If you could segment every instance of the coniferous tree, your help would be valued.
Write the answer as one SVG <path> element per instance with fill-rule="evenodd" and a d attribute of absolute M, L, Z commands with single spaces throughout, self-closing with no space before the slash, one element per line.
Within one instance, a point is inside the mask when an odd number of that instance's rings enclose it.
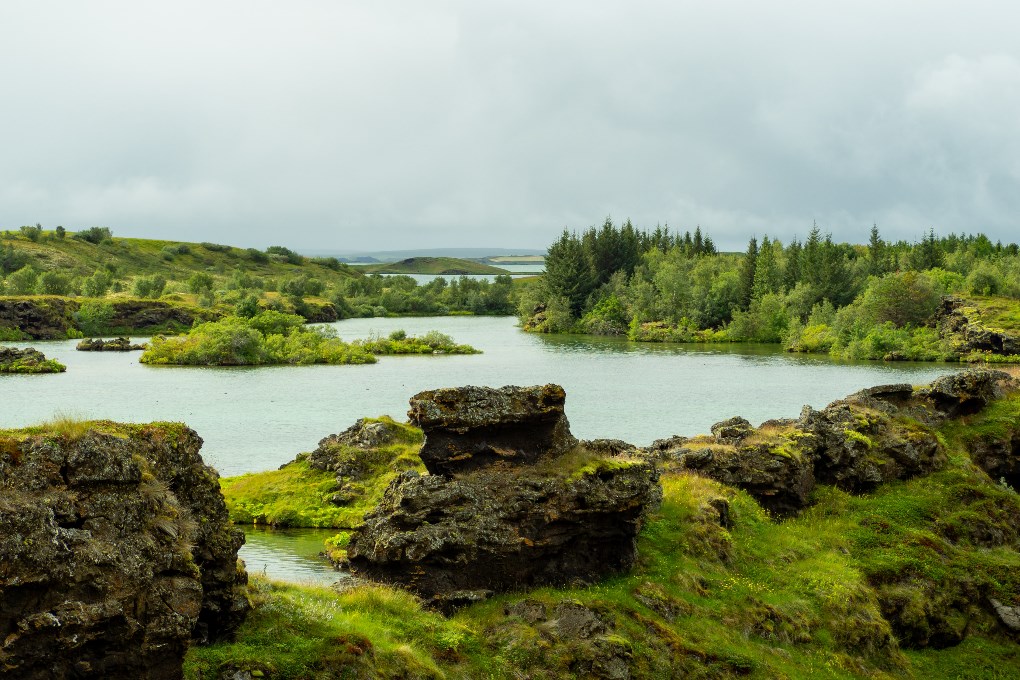
<path fill-rule="evenodd" d="M 749 242 L 747 250 L 743 261 L 741 262 L 739 274 L 739 287 L 741 308 L 746 310 L 749 306 L 753 295 L 754 282 L 758 255 L 758 246 L 756 238 L 752 237 Z"/>
<path fill-rule="evenodd" d="M 566 300 L 573 315 L 577 317 L 582 315 L 585 302 L 595 286 L 591 263 L 586 255 L 581 239 L 564 229 L 560 238 L 548 248 L 545 263 L 545 273 L 544 280 L 550 294 L 555 297 L 561 297 Z"/>
<path fill-rule="evenodd" d="M 876 224 L 872 225 L 868 246 L 868 274 L 876 276 L 881 276 L 889 271 L 889 260 L 886 243 L 881 238 Z"/>
<path fill-rule="evenodd" d="M 792 290 L 801 279 L 801 268 L 802 246 L 795 236 L 786 249 L 786 254 L 785 263 L 783 271 L 783 284 L 786 289 Z"/>
<path fill-rule="evenodd" d="M 760 299 L 769 293 L 777 292 L 780 286 L 780 274 L 772 242 L 766 234 L 759 249 L 755 265 L 755 270 L 752 287 L 752 299 Z"/>

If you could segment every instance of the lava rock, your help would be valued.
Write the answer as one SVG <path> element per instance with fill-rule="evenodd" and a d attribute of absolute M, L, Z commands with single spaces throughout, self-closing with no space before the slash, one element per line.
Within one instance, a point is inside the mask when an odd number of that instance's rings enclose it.
<path fill-rule="evenodd" d="M 192 430 L 180 425 L 123 426 L 100 422 L 79 432 L 32 434 L 13 432 L 0 438 L 0 668 L 20 678 L 87 677 L 122 678 L 179 678 L 189 642 L 225 639 L 240 625 L 249 607 L 244 587 L 248 577 L 236 557 L 244 535 L 230 526 L 215 470 L 205 465 L 198 452 L 202 441 Z"/>
<path fill-rule="evenodd" d="M 569 432 L 569 423 L 564 413 L 565 392 L 558 384 L 529 387 L 510 386 L 501 388 L 474 387 L 450 388 L 421 392 L 410 399 L 409 421 L 423 430 L 426 439 L 419 456 L 430 473 L 451 476 L 498 463 L 513 465 L 532 465 L 541 458 L 554 458 L 573 448 L 578 442 Z"/>
<path fill-rule="evenodd" d="M 119 337 L 114 339 L 106 340 L 99 338 L 94 339 L 90 338 L 80 341 L 76 346 L 76 351 L 133 351 L 146 349 L 148 345 L 142 344 L 132 344 L 129 338 L 125 337 Z"/>
<path fill-rule="evenodd" d="M 0 346 L 0 373 L 57 373 L 66 371 L 66 367 L 53 360 L 47 360 L 43 353 L 33 348 L 26 348 L 22 349 Z"/>

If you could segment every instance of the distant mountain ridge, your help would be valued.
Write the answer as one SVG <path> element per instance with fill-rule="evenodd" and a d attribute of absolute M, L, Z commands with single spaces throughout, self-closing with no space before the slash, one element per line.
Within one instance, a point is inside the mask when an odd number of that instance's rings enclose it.
<path fill-rule="evenodd" d="M 303 251 L 309 256 L 335 257 L 348 262 L 395 262 L 416 257 L 451 257 L 463 259 L 482 259 L 492 256 L 525 255 L 545 255 L 546 249 L 522 248 L 451 247 L 453 248 L 436 248 L 384 251 L 353 251 L 329 250 Z"/>

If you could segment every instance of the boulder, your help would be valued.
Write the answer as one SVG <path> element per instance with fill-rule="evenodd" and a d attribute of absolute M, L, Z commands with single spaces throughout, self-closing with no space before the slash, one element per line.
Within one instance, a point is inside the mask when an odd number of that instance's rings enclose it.
<path fill-rule="evenodd" d="M 756 430 L 747 420 L 738 416 L 713 424 L 710 429 L 717 442 L 727 444 L 738 444 Z"/>
<path fill-rule="evenodd" d="M 106 340 L 99 338 L 94 339 L 90 338 L 80 341 L 76 346 L 76 350 L 81 351 L 127 351 L 144 350 L 148 346 L 144 344 L 132 344 L 129 338 L 125 337 L 119 337 L 114 339 Z"/>
<path fill-rule="evenodd" d="M 1003 395 L 1005 389 L 1015 386 L 1017 382 L 1006 372 L 993 370 L 963 371 L 940 377 L 928 385 L 918 388 L 916 395 L 927 402 L 941 418 L 952 418 L 975 413 L 985 407 L 988 402 Z"/>
<path fill-rule="evenodd" d="M 379 506 L 368 514 L 348 546 L 348 558 L 354 574 L 405 586 L 445 612 L 500 592 L 540 586 L 590 582 L 606 573 L 628 569 L 635 559 L 635 540 L 647 509 L 661 499 L 657 468 L 652 461 L 623 457 L 606 458 L 578 447 L 565 450 L 566 442 L 573 442 L 563 412 L 564 393 L 559 386 L 486 390 L 471 387 L 422 393 L 411 399 L 413 416 L 427 432 L 421 455 L 434 474 L 402 473 L 389 485 Z M 467 404 L 468 412 L 455 413 L 454 404 Z M 468 451 L 468 458 L 445 454 Z M 538 432 L 529 434 L 527 423 L 533 423 Z M 436 438 L 443 444 L 437 455 Z"/>
<path fill-rule="evenodd" d="M 558 384 L 529 387 L 510 386 L 501 388 L 475 387 L 450 388 L 421 392 L 410 399 L 409 421 L 423 430 L 426 439 L 419 456 L 430 473 L 451 476 L 500 462 L 509 465 L 532 465 L 542 458 L 554 458 L 573 448 L 577 442 L 570 432 L 568 421 L 564 413 L 565 392 Z"/>
<path fill-rule="evenodd" d="M 0 669 L 20 678 L 87 677 L 122 678 L 181 678 L 184 655 L 190 642 L 226 639 L 242 621 L 249 606 L 244 587 L 248 577 L 236 557 L 244 535 L 230 526 L 215 471 L 204 464 L 198 452 L 202 441 L 191 429 L 173 423 L 132 427 L 105 422 L 70 426 L 63 432 L 8 431 L 0 436 Z"/>

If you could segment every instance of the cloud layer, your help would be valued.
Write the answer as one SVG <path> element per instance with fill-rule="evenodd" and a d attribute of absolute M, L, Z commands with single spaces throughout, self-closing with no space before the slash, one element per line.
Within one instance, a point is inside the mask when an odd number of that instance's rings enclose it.
<path fill-rule="evenodd" d="M 906 2 L 819 3 L 803 1 L 633 2 L 273 2 L 79 3 L 11 0 L 0 5 L 0 149 L 0 227 L 109 225 L 118 234 L 342 251 L 448 246 L 544 247 L 565 227 L 581 229 L 610 215 L 644 226 L 703 227 L 724 247 L 740 249 L 751 235 L 802 236 L 814 220 L 841 240 L 863 241 L 874 221 L 888 238 L 915 239 L 928 230 L 981 232 L 1014 242 L 1020 203 L 1020 57 L 1014 36 L 1020 10 L 998 3 Z"/>

